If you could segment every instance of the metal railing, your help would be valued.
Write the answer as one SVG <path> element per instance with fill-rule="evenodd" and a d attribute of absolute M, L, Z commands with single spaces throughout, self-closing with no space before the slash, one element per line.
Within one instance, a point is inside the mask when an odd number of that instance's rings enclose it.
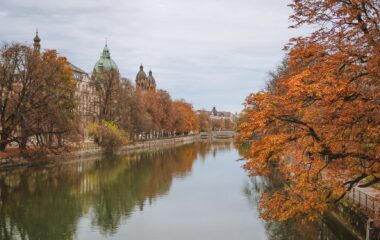
<path fill-rule="evenodd" d="M 348 193 L 347 197 L 353 204 L 357 205 L 367 213 L 367 214 L 376 219 L 380 219 L 380 197 L 374 196 L 369 195 L 369 194 L 362 191 L 359 188 L 355 187 Z"/>
<path fill-rule="evenodd" d="M 185 137 L 191 137 L 199 135 L 197 134 L 177 134 L 179 135 L 161 136 L 156 136 L 150 135 L 152 136 L 146 136 L 139 138 L 133 139 L 135 138 L 129 139 L 128 145 L 129 144 L 143 143 L 148 142 L 150 146 L 156 144 L 152 141 L 158 140 L 177 139 Z M 87 141 L 89 142 L 79 142 L 71 144 L 71 146 L 79 150 L 87 150 L 98 149 L 99 145 L 93 142 Z"/>

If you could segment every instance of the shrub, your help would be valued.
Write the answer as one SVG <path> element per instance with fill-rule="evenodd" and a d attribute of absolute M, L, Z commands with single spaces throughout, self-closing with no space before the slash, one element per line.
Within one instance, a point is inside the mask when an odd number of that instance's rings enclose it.
<path fill-rule="evenodd" d="M 95 143 L 102 147 L 105 151 L 110 152 L 111 152 L 123 145 L 127 143 L 127 135 L 115 122 L 109 121 L 103 121 L 100 123 L 93 123 L 89 125 L 88 130 L 90 137 L 93 137 Z"/>

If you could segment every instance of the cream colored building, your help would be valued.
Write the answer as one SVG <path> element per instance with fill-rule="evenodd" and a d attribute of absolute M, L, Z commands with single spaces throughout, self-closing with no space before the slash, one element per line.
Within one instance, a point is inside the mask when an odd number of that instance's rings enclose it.
<path fill-rule="evenodd" d="M 93 121 L 97 115 L 99 111 L 98 107 L 96 103 L 98 102 L 98 98 L 94 87 L 88 73 L 76 66 L 71 63 L 71 68 L 73 73 L 73 77 L 77 84 L 75 95 L 77 103 L 77 110 L 79 114 L 86 123 Z"/>
<path fill-rule="evenodd" d="M 81 118 L 83 122 L 84 127 L 90 122 L 94 120 L 99 110 L 96 104 L 98 102 L 98 98 L 95 91 L 88 73 L 76 66 L 70 63 L 71 68 L 72 70 L 73 78 L 76 82 L 77 88 L 76 86 L 75 96 L 77 107 L 77 112 Z M 34 42 L 33 46 L 35 52 L 40 52 L 41 46 L 41 40 L 38 35 L 38 32 L 36 32 L 36 35 L 33 40 Z"/>
<path fill-rule="evenodd" d="M 204 110 L 197 110 L 196 112 L 198 115 L 202 113 L 206 113 L 212 121 L 213 120 L 225 120 L 227 119 L 231 121 L 231 122 L 235 122 L 237 117 L 237 114 L 234 114 L 230 112 L 222 111 L 217 111 L 215 107 L 212 107 L 214 108 L 210 111 Z"/>

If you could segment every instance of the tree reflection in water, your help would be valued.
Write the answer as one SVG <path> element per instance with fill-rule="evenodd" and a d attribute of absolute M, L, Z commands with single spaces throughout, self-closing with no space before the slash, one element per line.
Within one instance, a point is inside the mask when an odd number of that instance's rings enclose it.
<path fill-rule="evenodd" d="M 231 142 L 217 144 L 203 143 L 197 143 L 179 147 L 148 152 L 129 154 L 122 156 L 113 156 L 95 160 L 83 161 L 51 167 L 18 170 L 0 173 L 0 239 L 74 239 L 79 219 L 88 213 L 93 226 L 100 229 L 103 234 L 108 235 L 114 234 L 121 222 L 129 218 L 134 211 L 143 210 L 146 204 L 150 204 L 156 199 L 168 193 L 174 178 L 184 178 L 191 172 L 194 161 L 198 158 L 202 160 L 209 152 L 215 155 L 216 151 L 231 150 Z"/>
<path fill-rule="evenodd" d="M 349 232 L 343 225 L 330 217 L 325 216 L 320 221 L 303 223 L 299 220 L 290 220 L 283 222 L 266 222 L 264 223 L 267 234 L 269 240 L 300 240 L 298 239 L 307 240 L 345 240 L 358 239 Z M 244 188 L 244 193 L 252 205 L 257 208 L 260 199 L 260 195 L 265 192 L 270 193 L 282 186 L 282 177 L 277 174 L 272 172 L 272 175 L 265 177 L 251 177 Z"/>

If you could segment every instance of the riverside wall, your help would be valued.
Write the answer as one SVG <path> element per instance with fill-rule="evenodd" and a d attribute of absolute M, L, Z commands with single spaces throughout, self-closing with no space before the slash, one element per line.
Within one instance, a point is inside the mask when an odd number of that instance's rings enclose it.
<path fill-rule="evenodd" d="M 57 155 L 55 154 L 50 154 L 39 159 L 27 159 L 22 157 L 6 158 L 0 158 L 0 171 L 8 170 L 16 168 L 29 167 L 34 167 L 48 165 L 54 165 L 67 163 L 75 161 L 88 160 L 98 158 L 103 152 L 102 148 L 99 147 L 94 144 L 84 144 L 76 150 L 64 152 Z M 153 139 L 135 142 L 127 145 L 123 146 L 116 151 L 116 154 L 129 153 L 127 152 L 144 151 L 150 149 L 167 148 L 195 142 L 201 139 L 199 135 L 185 135 L 183 136 L 179 136 L 167 138 L 157 139 Z"/>
<path fill-rule="evenodd" d="M 339 222 L 352 232 L 358 239 L 365 240 L 367 239 L 372 240 L 376 240 L 380 239 L 380 229 L 379 222 L 374 219 L 370 218 L 362 209 L 354 205 L 346 200 L 344 200 L 336 206 L 333 210 L 327 213 L 327 217 Z"/>

